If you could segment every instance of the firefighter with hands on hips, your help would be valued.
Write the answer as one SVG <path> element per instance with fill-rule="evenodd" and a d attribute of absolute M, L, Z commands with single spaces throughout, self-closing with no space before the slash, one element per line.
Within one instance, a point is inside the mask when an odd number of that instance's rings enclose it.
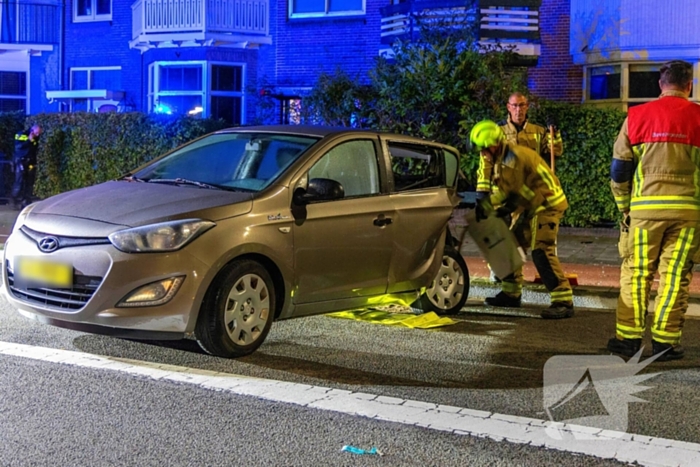
<path fill-rule="evenodd" d="M 623 217 L 621 228 L 620 253 L 623 258 L 620 280 L 621 287 L 616 310 L 616 336 L 608 341 L 607 350 L 630 358 L 639 351 L 648 323 L 652 340 L 652 352 L 660 361 L 680 359 L 685 354 L 680 344 L 685 312 L 688 305 L 690 277 L 700 243 L 700 106 L 688 100 L 693 85 L 693 66 L 685 61 L 675 60 L 661 65 L 659 84 L 662 93 L 657 100 L 630 108 L 614 145 L 611 169 L 611 187 L 617 206 Z M 658 270 L 659 283 L 653 315 L 648 318 L 648 304 L 652 283 Z"/>
<path fill-rule="evenodd" d="M 560 133 L 555 124 L 551 122 L 547 125 L 552 131 L 529 121 L 527 115 L 529 104 L 527 97 L 518 91 L 509 96 L 507 104 L 508 120 L 499 124 L 504 133 L 508 142 L 525 146 L 533 150 L 544 159 L 547 165 L 551 166 L 551 151 L 555 157 L 560 157 L 563 152 L 563 142 Z M 477 175 L 477 191 L 488 191 L 492 167 L 490 161 L 484 157 L 480 157 Z"/>
<path fill-rule="evenodd" d="M 42 128 L 37 124 L 33 124 L 31 128 L 15 135 L 15 144 L 13 157 L 14 173 L 15 176 L 11 194 L 13 199 L 15 209 L 22 208 L 31 203 L 36 175 L 36 170 L 38 146 L 38 140 L 42 132 Z"/>
<path fill-rule="evenodd" d="M 525 251 L 532 246 L 532 257 L 536 268 L 550 294 L 551 306 L 541 312 L 541 316 L 546 319 L 559 319 L 572 317 L 574 313 L 572 288 L 561 267 L 555 251 L 560 220 L 569 206 L 559 181 L 544 160 L 534 150 L 507 141 L 503 130 L 493 121 L 486 120 L 478 123 L 472 128 L 470 135 L 471 144 L 479 150 L 482 158 L 487 158 L 493 169 L 490 176 L 488 191 L 477 192 L 476 216 L 478 220 L 486 218 L 490 210 L 495 209 L 498 216 L 505 217 L 517 211 L 522 212 L 512 229 L 521 246 Z M 502 292 L 485 300 L 486 305 L 501 307 L 519 307 L 521 303 L 523 277 L 522 268 L 501 280 Z"/>

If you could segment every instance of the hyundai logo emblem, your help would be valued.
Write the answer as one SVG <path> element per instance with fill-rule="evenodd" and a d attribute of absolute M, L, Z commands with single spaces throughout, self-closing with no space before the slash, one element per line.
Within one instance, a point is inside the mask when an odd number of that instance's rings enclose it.
<path fill-rule="evenodd" d="M 51 236 L 47 236 L 40 239 L 38 243 L 39 249 L 43 252 L 49 253 L 54 251 L 58 249 L 59 245 L 59 240 L 55 237 Z"/>

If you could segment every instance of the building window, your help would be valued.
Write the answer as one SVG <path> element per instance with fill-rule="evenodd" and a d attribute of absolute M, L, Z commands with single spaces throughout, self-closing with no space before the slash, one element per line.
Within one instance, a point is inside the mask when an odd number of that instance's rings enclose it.
<path fill-rule="evenodd" d="M 27 72 L 5 71 L 0 71 L 0 112 L 17 111 L 26 111 L 27 97 Z"/>
<path fill-rule="evenodd" d="M 122 89 L 121 82 L 121 67 L 76 67 L 70 69 L 70 87 L 71 91 L 92 90 L 119 91 Z M 119 102 L 108 99 L 87 99 L 75 98 L 71 100 L 71 111 L 96 111 L 103 105 L 119 105 Z"/>
<path fill-rule="evenodd" d="M 624 63 L 592 66 L 585 71 L 586 81 L 586 100 L 591 104 L 605 106 L 613 105 L 625 111 L 630 107 L 657 99 L 661 92 L 659 84 L 661 62 L 653 63 Z M 694 102 L 698 101 L 697 93 L 693 89 L 689 99 Z"/>
<path fill-rule="evenodd" d="M 242 66 L 233 66 L 221 64 L 211 64 L 211 80 L 210 111 L 209 115 L 214 118 L 221 118 L 233 125 L 240 125 L 242 122 L 243 110 L 243 79 L 244 71 Z"/>
<path fill-rule="evenodd" d="M 156 113 L 189 115 L 202 115 L 204 111 L 203 107 L 205 94 L 204 83 L 206 82 L 205 69 L 206 62 L 158 62 L 151 65 L 149 76 L 151 80 L 149 84 L 149 94 L 150 110 Z"/>
<path fill-rule="evenodd" d="M 73 3 L 73 19 L 76 22 L 91 21 L 112 21 L 112 7 L 111 0 L 75 0 Z"/>
<path fill-rule="evenodd" d="M 652 99 L 657 98 L 660 94 L 659 80 L 660 76 L 660 65 L 656 64 L 647 64 L 635 65 L 629 64 L 629 98 L 641 98 Z"/>
<path fill-rule="evenodd" d="M 613 66 L 602 66 L 588 69 L 589 100 L 618 99 L 622 96 L 620 94 L 621 74 L 619 65 Z"/>
<path fill-rule="evenodd" d="M 289 0 L 289 17 L 313 17 L 358 15 L 365 14 L 366 4 L 366 0 Z"/>
<path fill-rule="evenodd" d="M 159 62 L 149 65 L 149 109 L 156 113 L 173 114 L 220 118 L 235 126 L 244 123 L 244 65 L 201 62 L 197 62 Z"/>

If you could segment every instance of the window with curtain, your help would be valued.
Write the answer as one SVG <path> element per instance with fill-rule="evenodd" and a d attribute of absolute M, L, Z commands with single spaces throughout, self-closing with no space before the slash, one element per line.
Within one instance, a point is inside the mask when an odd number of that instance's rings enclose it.
<path fill-rule="evenodd" d="M 111 0 L 75 0 L 73 4 L 73 19 L 76 22 L 91 21 L 112 21 L 112 4 Z"/>

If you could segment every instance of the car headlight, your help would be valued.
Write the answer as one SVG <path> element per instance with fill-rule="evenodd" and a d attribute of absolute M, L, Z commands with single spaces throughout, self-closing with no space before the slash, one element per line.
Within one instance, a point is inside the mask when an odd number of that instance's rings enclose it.
<path fill-rule="evenodd" d="M 213 222 L 197 219 L 186 219 L 149 225 L 117 231 L 108 236 L 111 243 L 121 251 L 129 253 L 154 252 L 165 252 L 178 250 L 217 224 Z"/>

